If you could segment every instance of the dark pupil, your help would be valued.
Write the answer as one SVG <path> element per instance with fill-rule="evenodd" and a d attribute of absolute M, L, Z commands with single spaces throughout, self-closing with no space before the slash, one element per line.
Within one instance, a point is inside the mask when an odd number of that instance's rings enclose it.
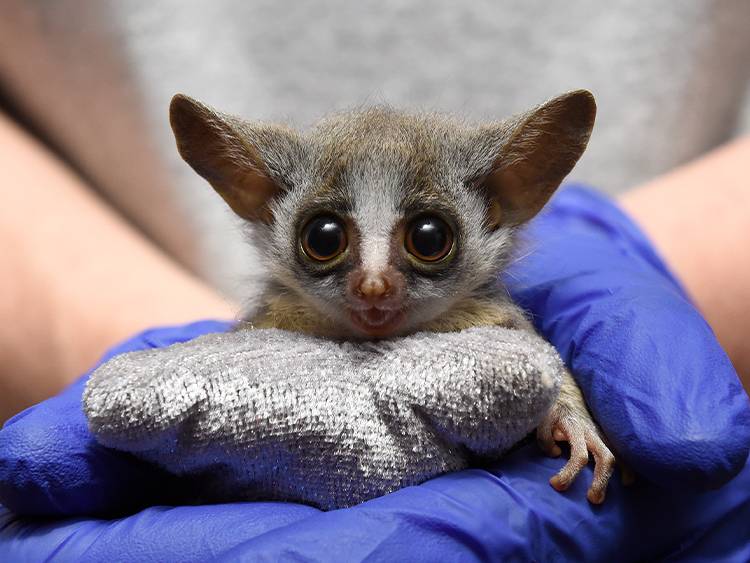
<path fill-rule="evenodd" d="M 432 218 L 428 218 L 419 221 L 414 227 L 412 233 L 412 247 L 422 256 L 428 258 L 437 256 L 443 253 L 447 243 L 447 233 L 444 225 L 441 221 Z"/>
<path fill-rule="evenodd" d="M 343 231 L 341 226 L 335 219 L 328 217 L 323 217 L 314 220 L 310 225 L 307 236 L 307 246 L 320 258 L 326 258 L 331 257 L 339 252 L 343 235 Z"/>

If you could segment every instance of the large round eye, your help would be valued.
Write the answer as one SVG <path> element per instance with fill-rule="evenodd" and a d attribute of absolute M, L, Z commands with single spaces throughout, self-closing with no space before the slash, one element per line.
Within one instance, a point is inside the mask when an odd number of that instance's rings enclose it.
<path fill-rule="evenodd" d="M 333 216 L 327 215 L 322 215 L 312 219 L 308 222 L 303 230 L 302 237 L 302 248 L 307 255 L 314 260 L 323 262 L 333 259 L 344 251 L 347 246 L 347 239 L 345 230 L 341 220 Z"/>
<path fill-rule="evenodd" d="M 428 262 L 435 262 L 449 254 L 453 244 L 453 232 L 446 222 L 436 216 L 420 216 L 410 224 L 406 233 L 405 244 L 406 250 L 412 255 L 421 261 Z"/>

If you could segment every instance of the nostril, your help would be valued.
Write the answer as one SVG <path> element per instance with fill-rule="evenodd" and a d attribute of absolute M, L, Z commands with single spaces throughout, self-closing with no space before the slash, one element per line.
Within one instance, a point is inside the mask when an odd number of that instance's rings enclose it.
<path fill-rule="evenodd" d="M 384 276 L 380 278 L 384 287 L 383 294 L 383 295 L 388 296 L 391 292 L 391 284 L 388 277 Z"/>

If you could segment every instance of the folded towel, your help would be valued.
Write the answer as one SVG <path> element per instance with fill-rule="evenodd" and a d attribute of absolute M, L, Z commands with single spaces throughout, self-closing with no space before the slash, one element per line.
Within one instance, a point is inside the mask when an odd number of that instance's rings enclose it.
<path fill-rule="evenodd" d="M 273 329 L 244 330 L 204 336 L 165 348 L 132 352 L 117 356 L 97 369 L 88 382 L 83 401 L 90 428 L 98 441 L 106 446 L 130 452 L 184 478 L 201 501 L 265 499 L 305 502 L 327 510 L 349 506 L 469 465 L 474 456 L 499 456 L 535 428 L 556 399 L 564 367 L 553 347 L 535 335 L 499 327 L 479 327 L 453 333 L 420 333 L 399 339 L 370 342 L 339 342 Z"/>

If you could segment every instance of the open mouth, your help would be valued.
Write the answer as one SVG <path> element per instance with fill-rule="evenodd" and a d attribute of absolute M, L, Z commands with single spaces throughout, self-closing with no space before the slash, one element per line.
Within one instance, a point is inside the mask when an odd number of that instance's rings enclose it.
<path fill-rule="evenodd" d="M 370 308 L 358 310 L 351 310 L 350 315 L 355 326 L 368 335 L 375 337 L 385 337 L 391 334 L 396 330 L 403 320 L 405 315 L 403 310 L 399 309 L 380 309 L 376 307 L 370 307 Z"/>

